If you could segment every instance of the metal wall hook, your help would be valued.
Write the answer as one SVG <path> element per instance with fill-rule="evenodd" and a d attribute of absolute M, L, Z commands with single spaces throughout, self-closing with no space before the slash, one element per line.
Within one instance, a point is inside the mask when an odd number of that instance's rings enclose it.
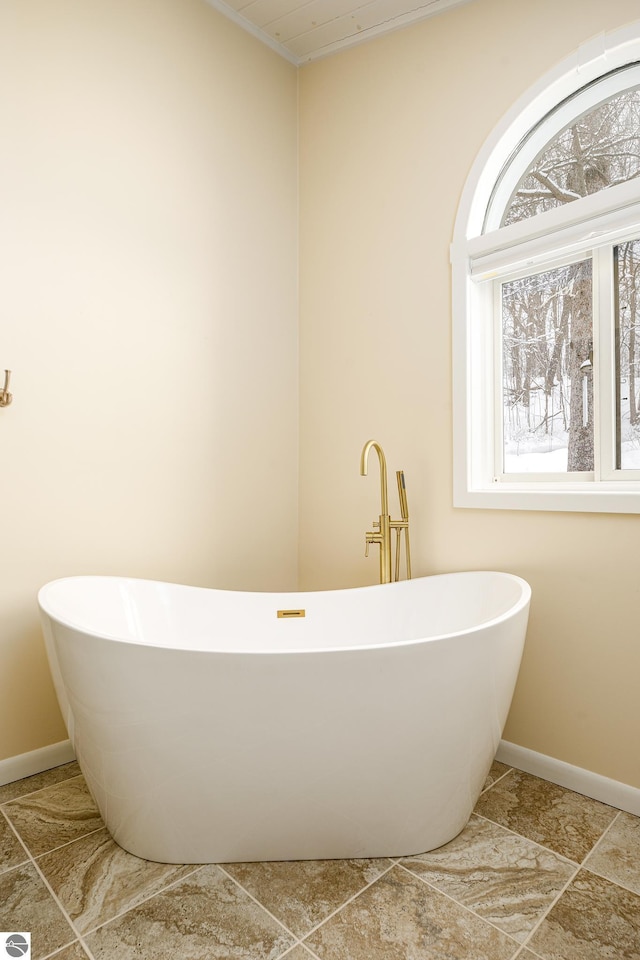
<path fill-rule="evenodd" d="M 4 387 L 0 391 L 0 407 L 5 407 L 12 403 L 13 396 L 9 391 L 9 387 L 11 374 L 10 370 L 5 369 Z"/>

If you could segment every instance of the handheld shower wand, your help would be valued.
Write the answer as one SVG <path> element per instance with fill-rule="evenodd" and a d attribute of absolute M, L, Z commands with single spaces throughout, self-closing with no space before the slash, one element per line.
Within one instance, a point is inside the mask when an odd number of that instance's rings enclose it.
<path fill-rule="evenodd" d="M 400 578 L 400 547 L 403 531 L 405 535 L 405 546 L 406 578 L 411 580 L 411 566 L 409 532 L 409 517 L 405 478 L 403 469 L 396 472 L 401 515 L 402 521 L 395 523 L 396 533 L 395 578 L 397 582 Z"/>

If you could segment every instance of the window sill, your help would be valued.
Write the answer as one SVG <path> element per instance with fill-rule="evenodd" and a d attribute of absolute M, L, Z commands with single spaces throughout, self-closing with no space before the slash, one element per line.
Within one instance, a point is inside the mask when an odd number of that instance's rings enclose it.
<path fill-rule="evenodd" d="M 581 512 L 640 514 L 640 484 L 619 482 L 611 483 L 604 482 L 584 484 L 575 484 L 568 482 L 542 484 L 512 483 L 500 481 L 483 487 L 454 489 L 454 507 L 476 509 Z"/>

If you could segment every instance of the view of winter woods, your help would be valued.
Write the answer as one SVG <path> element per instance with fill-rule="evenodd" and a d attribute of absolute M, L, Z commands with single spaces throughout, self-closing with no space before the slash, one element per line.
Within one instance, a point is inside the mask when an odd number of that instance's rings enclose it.
<path fill-rule="evenodd" d="M 589 471 L 593 469 L 593 382 L 591 362 L 592 341 L 592 288 L 590 259 L 502 284 L 503 350 L 503 383 L 505 472 L 534 472 Z"/>
<path fill-rule="evenodd" d="M 640 239 L 618 245 L 614 250 L 615 260 L 615 270 L 617 334 L 617 375 L 618 387 L 617 410 L 617 468 L 622 469 L 640 469 L 640 399 L 638 326 L 640 301 Z"/>
<path fill-rule="evenodd" d="M 594 375 L 592 288 L 592 262 L 588 258 L 502 283 L 502 384 L 504 467 L 506 473 L 552 473 L 594 470 Z M 640 176 L 640 88 L 636 87 L 612 98 L 579 117 L 546 145 L 517 187 L 502 219 L 505 226 Z M 616 365 L 617 397 L 612 398 L 616 420 L 617 469 L 640 469 L 640 238 L 613 247 L 616 312 Z"/>

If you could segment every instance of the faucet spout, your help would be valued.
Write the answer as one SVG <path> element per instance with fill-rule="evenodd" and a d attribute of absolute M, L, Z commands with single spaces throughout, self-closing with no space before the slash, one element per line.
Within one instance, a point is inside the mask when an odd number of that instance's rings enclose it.
<path fill-rule="evenodd" d="M 379 458 L 381 493 L 381 516 L 388 516 L 389 512 L 388 508 L 387 475 L 386 458 L 380 445 L 374 440 L 369 440 L 364 446 L 361 454 L 360 471 L 361 476 L 367 476 L 368 470 L 368 460 L 371 449 L 374 448 Z"/>
<path fill-rule="evenodd" d="M 390 520 L 388 509 L 387 478 L 386 458 L 380 445 L 374 440 L 370 440 L 364 446 L 361 456 L 360 472 L 363 477 L 367 475 L 369 453 L 373 447 L 379 457 L 381 500 L 381 511 L 378 521 L 373 525 L 378 527 L 378 533 L 368 532 L 366 536 L 367 550 L 369 544 L 377 543 L 380 547 L 380 583 L 386 583 L 391 582 L 391 543 Z"/>

